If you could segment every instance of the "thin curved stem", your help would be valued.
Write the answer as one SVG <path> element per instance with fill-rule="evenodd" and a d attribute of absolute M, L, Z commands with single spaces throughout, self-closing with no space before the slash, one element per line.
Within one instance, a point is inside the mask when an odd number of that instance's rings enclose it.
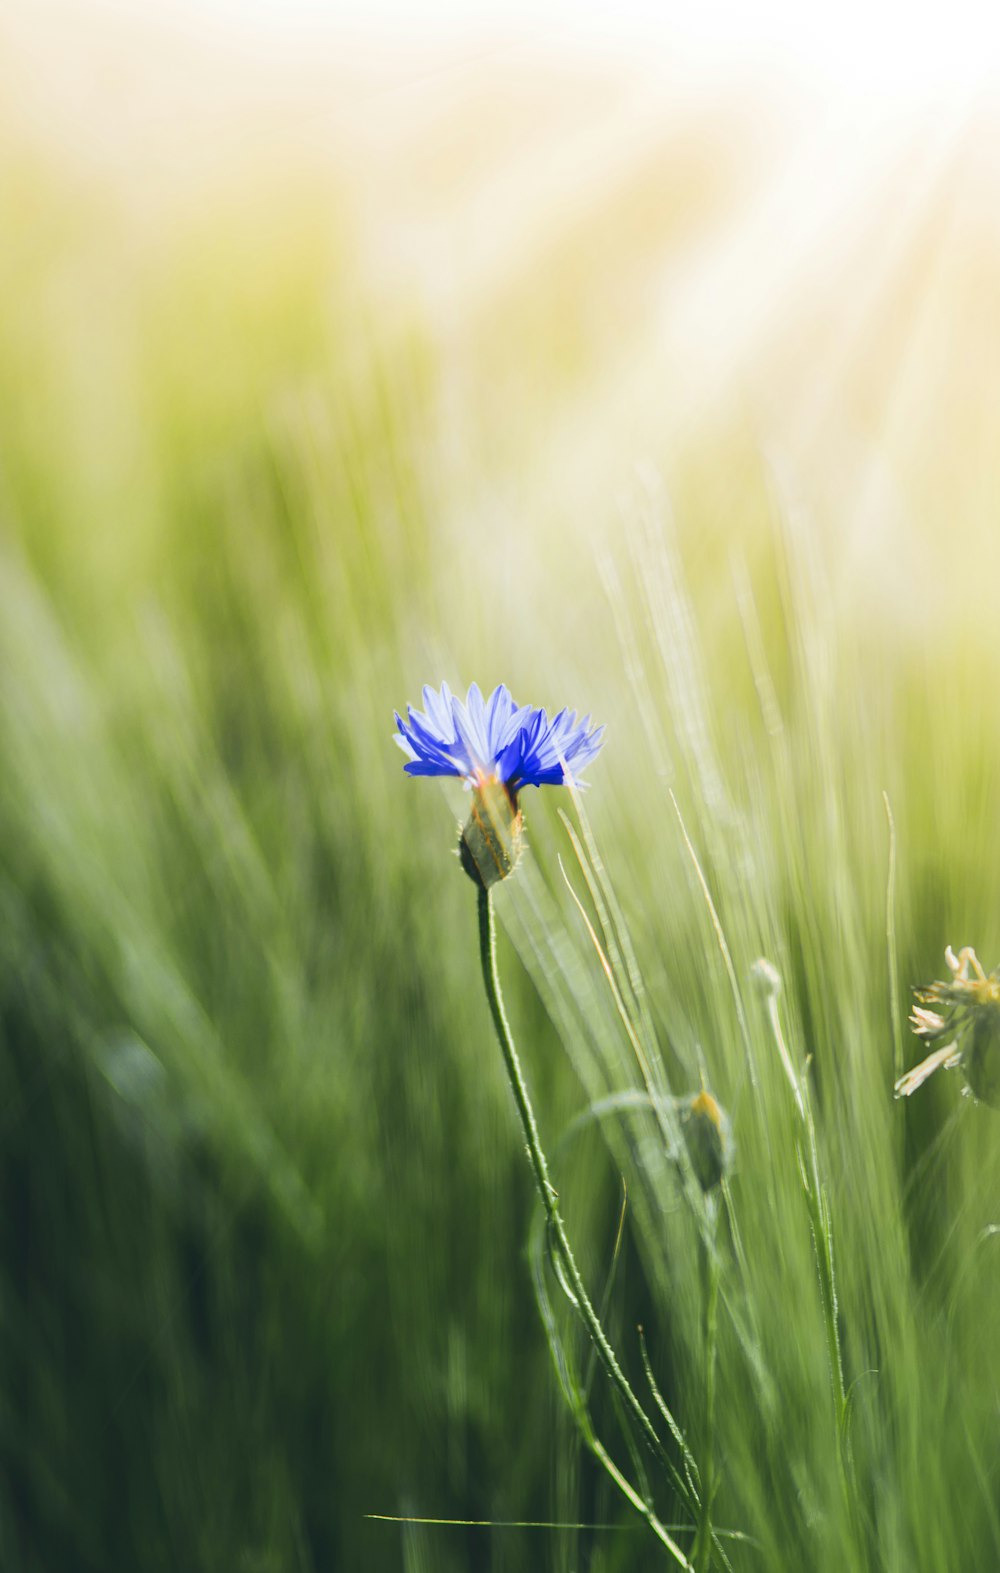
<path fill-rule="evenodd" d="M 483 977 L 495 1028 L 523 1129 L 536 1182 L 545 1212 L 551 1240 L 576 1306 L 603 1367 L 653 1451 L 667 1463 L 671 1462 L 661 1439 L 626 1378 L 587 1292 L 573 1253 L 559 1209 L 557 1193 L 552 1185 L 529 1094 L 504 1008 L 496 961 L 495 925 L 490 891 L 481 887 L 478 892 L 479 935 Z"/>

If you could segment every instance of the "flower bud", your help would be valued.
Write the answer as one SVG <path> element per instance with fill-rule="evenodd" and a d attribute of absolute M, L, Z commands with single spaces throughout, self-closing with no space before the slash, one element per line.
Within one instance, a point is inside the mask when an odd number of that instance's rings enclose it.
<path fill-rule="evenodd" d="M 494 777 L 481 779 L 473 791 L 471 813 L 461 833 L 459 852 L 463 869 L 476 884 L 486 890 L 512 873 L 521 853 L 523 837 L 523 818 L 506 787 Z"/>
<path fill-rule="evenodd" d="M 782 981 L 781 976 L 776 967 L 766 957 L 761 957 L 750 967 L 750 976 L 763 998 L 775 998 L 781 993 Z"/>
<path fill-rule="evenodd" d="M 694 1174 L 702 1190 L 706 1193 L 719 1184 L 732 1163 L 733 1143 L 730 1122 L 725 1112 L 709 1092 L 704 1089 L 688 1101 L 681 1111 L 681 1126 Z"/>

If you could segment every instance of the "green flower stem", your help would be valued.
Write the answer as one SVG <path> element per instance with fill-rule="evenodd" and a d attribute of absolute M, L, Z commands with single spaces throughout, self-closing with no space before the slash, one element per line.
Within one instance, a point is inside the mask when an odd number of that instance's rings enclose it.
<path fill-rule="evenodd" d="M 717 1363 L 717 1338 L 720 1261 L 717 1245 L 717 1210 L 714 1198 L 708 1197 L 709 1226 L 702 1240 L 704 1288 L 705 1427 L 700 1468 L 702 1491 L 698 1531 L 692 1558 L 696 1573 L 706 1573 L 710 1566 L 713 1541 L 712 1512 L 716 1484 L 714 1458 L 715 1440 L 715 1406 Z"/>
<path fill-rule="evenodd" d="M 650 1446 L 666 1463 L 670 1462 L 662 1441 L 626 1378 L 588 1295 L 573 1253 L 558 1206 L 558 1196 L 551 1182 L 524 1076 L 504 1008 L 497 969 L 494 917 L 490 892 L 482 887 L 478 892 L 479 933 L 483 976 L 494 1024 L 521 1121 L 536 1182 L 548 1222 L 550 1237 L 573 1298 L 604 1370 L 617 1389 Z"/>
<path fill-rule="evenodd" d="M 807 1086 L 804 1091 L 808 1148 L 808 1178 L 806 1186 L 807 1200 L 824 1312 L 828 1358 L 834 1395 L 838 1432 L 841 1448 L 846 1444 L 847 1398 L 838 1324 L 838 1302 L 836 1286 L 832 1232 L 828 1203 L 819 1170 L 817 1135 Z"/>
<path fill-rule="evenodd" d="M 543 1225 L 541 1217 L 536 1215 L 531 1232 L 531 1265 L 537 1302 L 554 1367 L 566 1402 L 584 1444 L 605 1470 L 617 1488 L 641 1516 L 685 1573 L 691 1573 L 691 1564 L 667 1528 L 658 1518 L 650 1503 L 640 1495 L 618 1468 L 594 1432 L 584 1390 L 577 1378 L 570 1358 L 561 1341 L 545 1280 L 541 1233 Z M 680 1495 L 684 1497 L 683 1482 L 678 1480 Z"/>

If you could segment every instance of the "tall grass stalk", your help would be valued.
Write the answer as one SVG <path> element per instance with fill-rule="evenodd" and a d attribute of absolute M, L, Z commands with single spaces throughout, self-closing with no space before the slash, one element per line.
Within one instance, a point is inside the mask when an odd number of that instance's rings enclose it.
<path fill-rule="evenodd" d="M 767 961 L 757 962 L 756 975 L 764 992 L 766 1013 L 782 1066 L 793 1093 L 800 1129 L 797 1151 L 800 1175 L 806 1199 L 822 1307 L 836 1431 L 836 1448 L 842 1488 L 851 1518 L 856 1515 L 851 1479 L 848 1393 L 845 1381 L 840 1333 L 832 1221 L 829 1199 L 821 1176 L 817 1135 L 807 1072 L 797 1076 L 782 1028 L 778 1008 L 781 979 L 776 969 Z"/>
<path fill-rule="evenodd" d="M 715 1436 L 718 1306 L 720 1271 L 721 1266 L 717 1238 L 718 1207 L 714 1195 L 707 1195 L 705 1203 L 707 1225 L 701 1240 L 702 1270 L 704 1302 L 704 1432 L 700 1462 L 701 1500 L 698 1531 L 692 1560 L 697 1573 L 707 1573 L 711 1563 L 713 1536 L 713 1507 L 716 1489 Z"/>

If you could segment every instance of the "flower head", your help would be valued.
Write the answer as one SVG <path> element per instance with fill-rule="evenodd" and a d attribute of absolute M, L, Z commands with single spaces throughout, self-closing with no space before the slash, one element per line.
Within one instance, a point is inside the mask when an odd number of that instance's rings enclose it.
<path fill-rule="evenodd" d="M 521 787 L 579 783 L 577 773 L 593 760 L 601 747 L 604 727 L 591 728 L 589 715 L 578 722 L 575 712 L 562 709 L 550 723 L 544 708 L 517 705 L 504 685 L 499 685 L 485 701 L 476 683 L 471 686 L 464 703 L 452 694 L 445 682 L 439 692 L 427 686 L 423 690 L 424 712 L 408 707 L 406 722 L 396 713 L 397 743 L 410 758 L 404 769 L 413 776 L 459 776 L 475 787 L 491 778 L 503 785 L 514 801 Z"/>
<path fill-rule="evenodd" d="M 408 774 L 422 776 L 454 776 L 466 779 L 473 785 L 486 776 L 506 781 L 503 760 L 523 724 L 535 714 L 531 707 L 517 707 L 505 685 L 499 685 L 485 702 L 477 684 L 471 686 L 465 703 L 452 695 L 446 682 L 438 692 L 426 685 L 423 690 L 424 712 L 408 707 L 406 722 L 396 713 L 398 732 L 395 741 L 410 758 L 404 769 Z"/>
<path fill-rule="evenodd" d="M 521 850 L 522 822 L 517 795 L 524 786 L 581 784 L 578 774 L 594 759 L 602 744 L 603 727 L 591 727 L 589 715 L 578 722 L 575 712 L 563 709 L 550 721 L 544 708 L 517 705 L 504 685 L 499 685 L 485 701 L 476 683 L 471 686 L 464 704 L 443 683 L 439 691 L 426 686 L 423 690 L 424 712 L 408 707 L 406 720 L 396 713 L 398 733 L 395 739 L 408 758 L 406 773 L 419 776 L 454 776 L 464 780 L 473 790 L 472 812 L 462 833 L 460 851 L 463 866 L 473 879 L 486 888 L 511 873 Z"/>
<path fill-rule="evenodd" d="M 909 1021 L 915 1034 L 927 1043 L 938 1045 L 924 1061 L 900 1078 L 895 1087 L 896 1097 L 911 1095 L 937 1068 L 962 1066 L 969 1092 L 977 1099 L 1000 1108 L 1000 968 L 986 975 L 972 947 L 963 948 L 957 957 L 949 945 L 945 953 L 951 976 L 949 980 L 937 981 L 916 992 L 916 1001 Z"/>

